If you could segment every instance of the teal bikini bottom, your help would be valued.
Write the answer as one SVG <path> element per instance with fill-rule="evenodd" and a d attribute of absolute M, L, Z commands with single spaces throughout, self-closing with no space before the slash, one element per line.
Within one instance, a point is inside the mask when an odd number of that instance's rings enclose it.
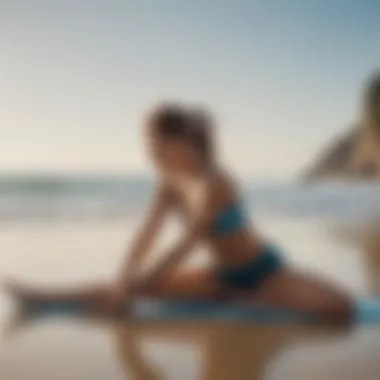
<path fill-rule="evenodd" d="M 253 290 L 258 288 L 263 282 L 268 277 L 284 267 L 285 263 L 282 253 L 275 246 L 269 245 L 265 245 L 259 254 L 254 256 L 248 261 L 242 265 L 229 267 L 219 267 L 215 269 L 215 275 L 224 287 L 237 290 Z"/>

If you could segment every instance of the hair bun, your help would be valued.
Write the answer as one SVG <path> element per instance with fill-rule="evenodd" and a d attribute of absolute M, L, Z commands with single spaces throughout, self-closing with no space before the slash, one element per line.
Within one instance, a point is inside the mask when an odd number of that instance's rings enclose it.
<path fill-rule="evenodd" d="M 193 127 L 194 129 L 204 133 L 209 133 L 212 126 L 212 120 L 211 116 L 205 109 L 199 108 L 193 108 L 191 112 L 191 118 L 193 122 Z"/>

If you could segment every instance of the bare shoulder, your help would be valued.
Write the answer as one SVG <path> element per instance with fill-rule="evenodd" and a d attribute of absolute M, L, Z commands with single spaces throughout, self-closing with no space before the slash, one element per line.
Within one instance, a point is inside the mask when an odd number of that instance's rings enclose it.
<path fill-rule="evenodd" d="M 239 192 L 238 187 L 239 189 L 238 183 L 234 177 L 226 170 L 222 168 L 218 168 L 209 175 L 208 182 L 209 194 L 217 203 L 221 204 L 225 204 L 229 203 L 233 201 L 237 198 Z"/>

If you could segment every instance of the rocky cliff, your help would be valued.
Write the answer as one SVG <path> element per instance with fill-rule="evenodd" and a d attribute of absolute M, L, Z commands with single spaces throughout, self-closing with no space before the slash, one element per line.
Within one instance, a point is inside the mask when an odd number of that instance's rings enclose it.
<path fill-rule="evenodd" d="M 338 138 L 318 156 L 315 163 L 308 168 L 302 176 L 304 180 L 313 180 L 337 178 L 358 179 L 380 179 L 380 73 L 371 78 L 368 85 L 364 91 L 362 113 L 357 124 L 352 127 L 343 135 Z"/>

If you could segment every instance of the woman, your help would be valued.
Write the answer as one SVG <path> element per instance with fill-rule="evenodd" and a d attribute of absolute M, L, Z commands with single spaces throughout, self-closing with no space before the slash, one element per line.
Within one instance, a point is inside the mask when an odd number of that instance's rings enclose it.
<path fill-rule="evenodd" d="M 212 119 L 202 111 L 190 110 L 178 104 L 165 104 L 154 110 L 147 119 L 145 127 L 147 143 L 152 160 L 157 170 L 158 177 L 154 201 L 147 218 L 136 239 L 115 283 L 66 292 L 41 292 L 8 282 L 8 290 L 24 302 L 51 300 L 76 300 L 84 303 L 90 308 L 116 311 L 128 300 L 140 295 L 161 297 L 192 298 L 244 298 L 247 302 L 254 301 L 311 312 L 322 321 L 339 323 L 348 322 L 352 315 L 352 302 L 344 293 L 326 283 L 290 269 L 284 262 L 279 251 L 258 236 L 246 217 L 237 187 L 218 161 L 212 137 Z M 139 274 L 141 261 L 152 245 L 166 216 L 174 209 L 182 214 L 186 223 L 185 233 L 154 269 L 142 278 Z M 213 268 L 193 269 L 178 269 L 179 265 L 192 251 L 195 246 L 201 242 L 207 244 L 215 264 Z"/>

